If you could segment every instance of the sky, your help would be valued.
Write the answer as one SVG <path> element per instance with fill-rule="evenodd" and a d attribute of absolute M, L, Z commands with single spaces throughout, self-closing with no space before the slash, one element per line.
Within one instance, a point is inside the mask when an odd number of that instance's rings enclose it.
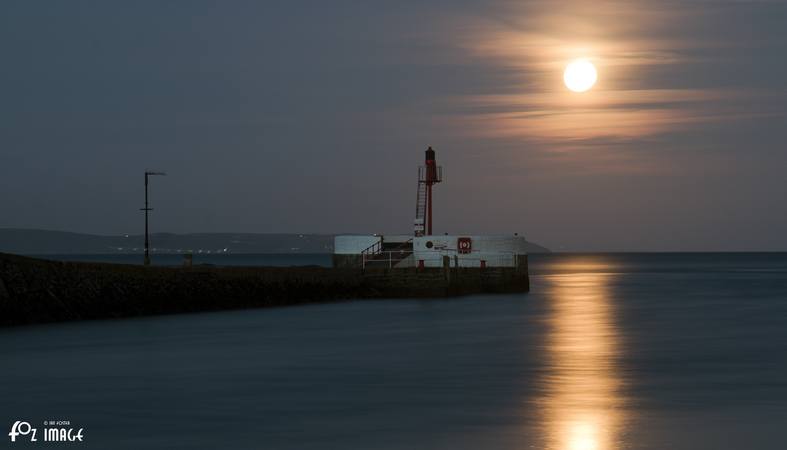
<path fill-rule="evenodd" d="M 435 232 L 519 235 L 558 251 L 787 251 L 787 1 L 671 0 L 554 0 L 174 1 L 3 1 L 0 6 L 0 225 L 104 234 L 142 232 L 143 174 L 147 168 L 168 173 L 151 181 L 152 230 L 179 232 L 410 233 L 415 209 L 417 170 L 427 146 L 434 146 L 445 180 L 435 188 Z M 589 92 L 574 94 L 563 85 L 562 70 L 575 58 L 588 58 L 598 69 L 599 81 Z"/>

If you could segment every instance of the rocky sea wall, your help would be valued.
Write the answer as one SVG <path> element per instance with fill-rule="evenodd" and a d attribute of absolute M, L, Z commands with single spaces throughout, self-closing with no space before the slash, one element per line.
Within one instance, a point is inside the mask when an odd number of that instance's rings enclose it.
<path fill-rule="evenodd" d="M 89 319 L 98 319 L 292 305 L 339 300 L 406 297 L 440 297 L 485 292 L 522 292 L 530 289 L 526 271 L 499 268 L 483 269 L 446 268 L 377 270 L 343 269 L 320 267 L 203 267 L 177 268 L 50 261 L 0 253 L 0 326 Z"/>

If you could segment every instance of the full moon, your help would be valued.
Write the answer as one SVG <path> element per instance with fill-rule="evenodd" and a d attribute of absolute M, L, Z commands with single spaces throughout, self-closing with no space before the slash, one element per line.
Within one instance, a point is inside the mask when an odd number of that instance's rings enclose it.
<path fill-rule="evenodd" d="M 596 69 L 592 63 L 585 59 L 577 59 L 579 60 L 572 61 L 566 68 L 564 72 L 564 81 L 567 88 L 574 92 L 584 92 L 593 87 L 597 80 L 597 73 Z"/>

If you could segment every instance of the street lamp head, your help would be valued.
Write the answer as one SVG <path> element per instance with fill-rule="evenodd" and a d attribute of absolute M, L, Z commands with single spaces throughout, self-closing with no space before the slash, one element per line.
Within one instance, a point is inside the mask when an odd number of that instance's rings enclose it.
<path fill-rule="evenodd" d="M 160 175 L 164 176 L 167 174 L 164 172 L 151 171 L 147 171 L 146 170 L 145 175 L 151 176 L 149 175 Z"/>

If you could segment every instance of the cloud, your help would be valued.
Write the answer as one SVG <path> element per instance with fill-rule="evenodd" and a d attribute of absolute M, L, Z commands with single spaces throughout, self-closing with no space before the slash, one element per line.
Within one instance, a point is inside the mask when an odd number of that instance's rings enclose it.
<path fill-rule="evenodd" d="M 586 151 L 599 152 L 601 141 L 616 147 L 620 141 L 632 142 L 687 130 L 698 130 L 707 125 L 783 115 L 784 110 L 776 105 L 774 98 L 784 95 L 765 86 L 756 86 L 741 73 L 742 79 L 735 79 L 737 69 L 744 71 L 746 67 L 723 67 L 731 61 L 745 60 L 745 54 L 762 43 L 762 35 L 755 30 L 731 28 L 737 13 L 754 15 L 739 2 L 575 1 L 561 2 L 502 2 L 485 12 L 452 17 L 452 27 L 462 32 L 451 34 L 455 45 L 463 49 L 467 63 L 480 64 L 495 74 L 491 82 L 479 83 L 478 92 L 445 97 L 445 120 L 457 122 L 463 135 L 492 139 L 537 142 L 535 149 L 554 154 L 564 154 L 587 145 Z M 597 67 L 600 75 L 599 82 L 589 93 L 571 94 L 562 84 L 562 71 L 568 62 L 577 57 L 589 57 Z M 767 42 L 772 46 L 784 43 L 784 35 Z"/>

